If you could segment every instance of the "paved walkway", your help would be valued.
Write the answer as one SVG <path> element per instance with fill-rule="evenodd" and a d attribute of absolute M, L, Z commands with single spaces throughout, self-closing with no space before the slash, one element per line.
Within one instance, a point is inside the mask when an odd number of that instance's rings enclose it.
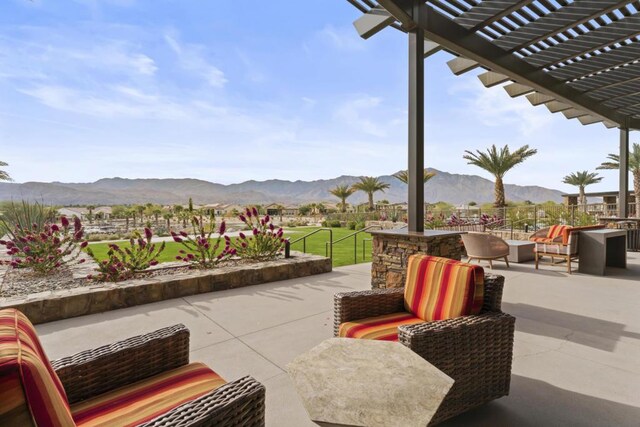
<path fill-rule="evenodd" d="M 507 276 L 503 309 L 517 317 L 515 351 L 511 395 L 451 420 L 445 426 L 637 426 L 640 419 L 640 353 L 640 254 L 630 254 L 630 268 L 607 278 L 564 273 L 562 267 L 544 267 L 536 273 L 530 264 L 515 264 L 508 270 L 498 262 L 493 272 Z M 296 427 L 315 426 L 308 419 L 285 371 L 286 364 L 296 356 L 332 335 L 332 296 L 335 292 L 368 289 L 370 263 L 334 269 L 332 273 L 306 278 L 195 296 L 50 323 L 38 326 L 45 347 L 52 359 L 182 321 L 191 331 L 191 360 L 205 362 L 227 379 L 234 379 L 249 373 L 267 386 L 267 425 L 277 427 Z"/>

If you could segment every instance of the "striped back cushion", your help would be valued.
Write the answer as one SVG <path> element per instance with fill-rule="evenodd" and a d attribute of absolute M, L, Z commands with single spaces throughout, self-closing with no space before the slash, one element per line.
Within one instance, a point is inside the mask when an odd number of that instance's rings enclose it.
<path fill-rule="evenodd" d="M 423 255 L 413 255 L 409 257 L 407 275 L 404 294 L 405 308 L 418 317 L 426 321 L 441 320 L 479 313 L 482 307 L 484 294 L 484 271 L 482 267 L 445 258 Z"/>
<path fill-rule="evenodd" d="M 27 408 L 34 424 L 40 427 L 65 427 L 74 425 L 64 389 L 60 381 L 43 350 L 33 326 L 23 314 L 14 309 L 0 310 L 0 379 L 8 388 L 2 388 L 1 394 L 10 400 L 0 402 L 0 414 L 4 410 L 8 416 L 27 416 L 23 412 Z"/>
<path fill-rule="evenodd" d="M 565 230 L 566 229 L 570 227 L 566 225 L 554 225 L 549 228 L 547 235 L 548 240 L 549 239 L 554 239 L 562 235 Z"/>

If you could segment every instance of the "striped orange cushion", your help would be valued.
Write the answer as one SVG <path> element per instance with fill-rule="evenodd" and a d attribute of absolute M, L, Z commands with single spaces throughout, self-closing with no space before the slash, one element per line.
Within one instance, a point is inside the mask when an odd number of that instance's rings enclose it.
<path fill-rule="evenodd" d="M 217 374 L 205 365 L 201 363 L 193 363 L 152 377 L 74 405 L 71 408 L 76 425 L 83 427 L 108 426 L 119 427 L 134 426 L 148 421 L 161 415 L 182 404 L 195 399 L 225 384 L 224 380 Z"/>
<path fill-rule="evenodd" d="M 27 402 L 22 389 L 19 372 L 17 370 L 13 372 L 0 372 L 0 426 L 34 426 Z"/>
<path fill-rule="evenodd" d="M 484 271 L 482 267 L 445 258 L 423 255 L 413 255 L 409 257 L 404 295 L 405 307 L 409 312 L 426 321 L 441 320 L 453 318 L 471 314 L 478 314 L 482 308 L 484 292 Z"/>
<path fill-rule="evenodd" d="M 393 341 L 398 341 L 398 326 L 403 325 L 421 323 L 425 321 L 409 313 L 403 312 L 368 318 L 355 321 L 342 323 L 339 329 L 339 337 L 350 338 L 371 339 Z"/>
<path fill-rule="evenodd" d="M 51 366 L 47 357 L 43 350 L 33 326 L 27 318 L 17 310 L 13 309 L 0 310 L 0 376 L 8 388 L 2 390 L 2 395 L 10 400 L 0 402 L 0 414 L 4 411 L 24 410 L 25 402 L 34 423 L 40 427 L 74 426 L 64 389 L 57 375 Z"/>
<path fill-rule="evenodd" d="M 547 234 L 547 238 L 552 239 L 554 239 L 562 235 L 565 229 L 570 228 L 566 225 L 554 225 L 549 228 L 549 230 Z"/>

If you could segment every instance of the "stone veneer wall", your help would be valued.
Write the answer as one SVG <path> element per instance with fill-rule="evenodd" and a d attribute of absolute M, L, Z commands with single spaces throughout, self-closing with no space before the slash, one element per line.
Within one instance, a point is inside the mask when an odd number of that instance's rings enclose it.
<path fill-rule="evenodd" d="M 332 270 L 331 259 L 315 255 L 292 252 L 292 258 L 228 267 L 222 267 L 208 271 L 192 270 L 183 274 L 136 279 L 115 283 L 103 283 L 80 288 L 44 292 L 20 297 L 0 298 L 0 309 L 14 307 L 20 310 L 35 324 L 90 314 L 197 294 L 229 289 L 325 273 Z"/>
<path fill-rule="evenodd" d="M 442 236 L 423 236 L 373 233 L 373 249 L 371 273 L 372 277 L 371 288 L 391 288 L 405 286 L 407 262 L 409 256 L 416 253 L 422 253 L 460 260 L 463 253 L 463 248 L 459 234 Z"/>

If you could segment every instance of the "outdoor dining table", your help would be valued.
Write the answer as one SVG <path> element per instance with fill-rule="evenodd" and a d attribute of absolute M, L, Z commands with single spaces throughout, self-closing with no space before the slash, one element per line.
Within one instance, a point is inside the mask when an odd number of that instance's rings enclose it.
<path fill-rule="evenodd" d="M 338 425 L 384 427 L 389 426 L 426 427 L 454 383 L 452 379 L 402 344 L 396 342 L 345 338 L 331 338 L 298 357 L 288 365 L 288 372 L 310 418 L 325 425 Z"/>

